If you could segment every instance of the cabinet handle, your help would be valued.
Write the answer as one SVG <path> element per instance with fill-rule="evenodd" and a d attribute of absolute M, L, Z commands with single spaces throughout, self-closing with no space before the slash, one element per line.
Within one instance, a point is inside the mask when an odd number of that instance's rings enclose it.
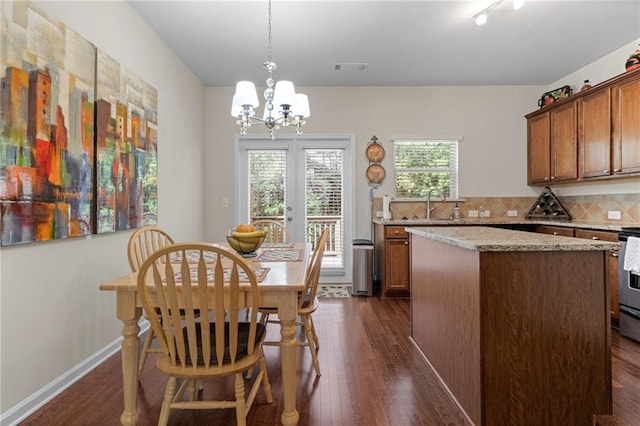
<path fill-rule="evenodd" d="M 547 177 L 544 178 L 545 181 L 549 181 L 549 178 Z"/>
<path fill-rule="evenodd" d="M 608 171 L 610 170 L 606 169 L 602 171 L 604 172 L 603 173 L 607 174 L 610 172 Z"/>
<path fill-rule="evenodd" d="M 614 169 L 614 173 L 618 173 L 622 170 L 619 169 Z"/>
<path fill-rule="evenodd" d="M 406 242 L 403 244 L 408 245 L 408 241 L 404 241 Z"/>
<path fill-rule="evenodd" d="M 551 176 L 551 179 L 549 180 L 554 180 L 555 178 L 555 176 Z"/>
<path fill-rule="evenodd" d="M 554 235 L 558 235 L 558 232 L 554 231 L 553 234 Z"/>
<path fill-rule="evenodd" d="M 592 240 L 598 240 L 600 239 L 596 236 L 594 236 L 593 235 Z"/>
<path fill-rule="evenodd" d="M 617 258 L 619 256 L 618 252 L 612 252 L 611 255 L 612 257 Z"/>
<path fill-rule="evenodd" d="M 397 231 L 396 229 L 395 234 L 398 235 L 399 233 L 398 229 Z"/>

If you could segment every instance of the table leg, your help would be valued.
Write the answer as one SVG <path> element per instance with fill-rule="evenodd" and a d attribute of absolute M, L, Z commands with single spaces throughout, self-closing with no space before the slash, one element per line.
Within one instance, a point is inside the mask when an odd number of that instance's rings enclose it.
<path fill-rule="evenodd" d="M 141 309 L 135 307 L 136 292 L 131 292 L 122 291 L 117 293 L 117 309 L 118 317 L 123 323 L 122 333 L 123 337 L 121 347 L 123 382 L 124 409 L 120 419 L 122 425 L 135 425 L 138 419 L 137 402 L 138 378 L 139 340 L 138 334 L 140 330 L 138 323 L 141 313 Z"/>
<path fill-rule="evenodd" d="M 296 292 L 290 292 L 280 295 L 279 299 L 278 316 L 281 323 L 281 364 L 283 383 L 283 390 L 284 408 L 281 418 L 282 425 L 297 425 L 299 420 L 299 414 L 296 408 L 296 357 L 297 345 L 295 339 L 295 321 L 297 313 L 297 296 Z"/>

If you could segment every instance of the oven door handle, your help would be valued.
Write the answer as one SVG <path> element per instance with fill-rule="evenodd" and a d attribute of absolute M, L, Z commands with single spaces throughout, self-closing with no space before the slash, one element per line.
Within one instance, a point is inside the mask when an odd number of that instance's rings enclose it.
<path fill-rule="evenodd" d="M 640 321 L 640 311 L 624 305 L 620 305 L 619 310 L 627 315 L 635 319 Z"/>

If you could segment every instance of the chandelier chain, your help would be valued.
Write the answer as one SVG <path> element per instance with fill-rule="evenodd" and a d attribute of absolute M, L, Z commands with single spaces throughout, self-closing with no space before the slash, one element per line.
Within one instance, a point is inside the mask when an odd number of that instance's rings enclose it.
<path fill-rule="evenodd" d="M 268 62 L 271 63 L 272 61 L 272 26 L 271 21 L 272 23 L 272 15 L 271 0 L 269 0 L 268 5 Z"/>

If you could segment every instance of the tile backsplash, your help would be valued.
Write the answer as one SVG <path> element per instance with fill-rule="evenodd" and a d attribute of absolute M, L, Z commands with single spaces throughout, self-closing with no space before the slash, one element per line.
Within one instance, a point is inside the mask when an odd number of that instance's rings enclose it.
<path fill-rule="evenodd" d="M 632 193 L 630 194 L 599 195 L 557 196 L 558 199 L 571 216 L 573 221 L 605 223 L 628 226 L 640 226 L 640 193 Z M 457 201 L 460 211 L 461 218 L 468 218 L 470 209 L 480 212 L 488 211 L 491 218 L 498 218 L 523 219 L 539 197 L 468 197 L 461 201 Z M 397 200 L 391 203 L 390 208 L 393 220 L 405 218 L 426 218 L 426 201 Z M 431 218 L 450 218 L 456 200 L 447 201 L 431 200 L 431 207 L 438 206 L 431 214 Z M 373 217 L 377 219 L 376 212 L 382 211 L 382 198 L 378 197 L 373 200 Z M 620 219 L 608 219 L 609 211 L 620 212 Z M 517 217 L 508 216 L 508 211 L 517 211 Z"/>

